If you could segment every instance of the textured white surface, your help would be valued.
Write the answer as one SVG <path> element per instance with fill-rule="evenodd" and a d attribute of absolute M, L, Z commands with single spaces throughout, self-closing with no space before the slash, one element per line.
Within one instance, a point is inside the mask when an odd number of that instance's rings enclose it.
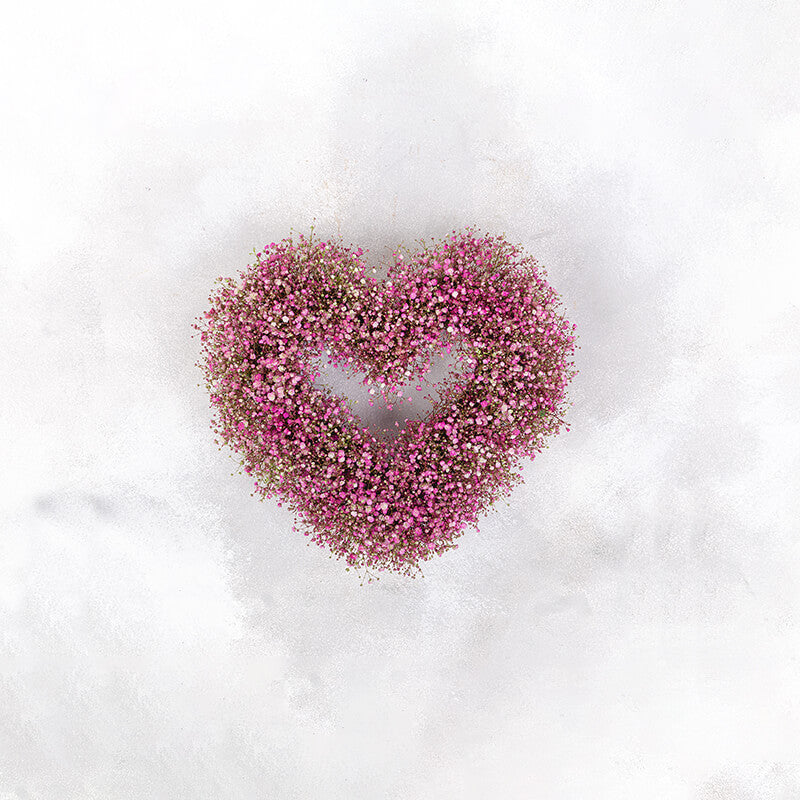
<path fill-rule="evenodd" d="M 786 800 L 800 798 L 800 258 L 800 15 L 794 1 L 698 3 L 335 3 L 324 9 L 304 3 L 197 6 L 173 3 L 20 5 L 5 13 L 0 38 L 0 165 L 2 534 L 0 538 L 0 798 L 276 798 Z M 530 464 L 514 497 L 415 582 L 389 577 L 365 586 L 291 531 L 287 512 L 249 497 L 249 483 L 212 441 L 190 327 L 215 279 L 247 264 L 253 248 L 309 226 L 315 216 L 318 232 L 371 248 L 376 260 L 395 245 L 474 223 L 522 243 L 543 262 L 581 336 L 570 431 Z"/>

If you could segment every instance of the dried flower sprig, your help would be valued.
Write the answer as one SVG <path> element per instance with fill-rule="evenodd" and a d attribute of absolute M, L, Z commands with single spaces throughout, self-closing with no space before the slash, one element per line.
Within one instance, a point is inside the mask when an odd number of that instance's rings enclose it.
<path fill-rule="evenodd" d="M 194 326 L 200 331 L 203 371 L 215 414 L 212 425 L 220 440 L 240 454 L 242 468 L 254 478 L 258 496 L 277 497 L 296 513 L 299 529 L 353 567 L 418 574 L 420 562 L 457 546 L 456 538 L 520 481 L 520 460 L 534 457 L 562 427 L 567 387 L 574 374 L 575 328 L 559 313 L 560 301 L 537 261 L 501 236 L 480 235 L 470 228 L 422 246 L 416 254 L 397 250 L 387 276 L 381 283 L 369 275 L 362 259 L 363 251 L 301 235 L 268 245 L 236 280 L 220 278 L 209 308 Z M 458 368 L 439 389 L 439 401 L 423 419 L 411 420 L 390 440 L 370 432 L 344 399 L 315 384 L 314 360 L 328 351 L 331 364 L 365 372 L 367 382 L 391 408 L 402 386 L 422 379 L 440 350 L 457 350 Z"/>

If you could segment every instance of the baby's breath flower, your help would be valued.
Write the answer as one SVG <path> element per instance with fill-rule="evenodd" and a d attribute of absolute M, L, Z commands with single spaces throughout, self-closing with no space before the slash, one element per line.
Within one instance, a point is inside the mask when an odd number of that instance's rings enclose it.
<path fill-rule="evenodd" d="M 417 574 L 420 562 L 458 546 L 455 539 L 520 479 L 520 461 L 541 451 L 547 438 L 562 428 L 567 386 L 574 375 L 575 327 L 556 312 L 560 301 L 535 260 L 505 240 L 468 229 L 427 245 L 414 255 L 398 254 L 384 282 L 368 277 L 362 250 L 300 236 L 267 245 L 237 281 L 220 278 L 209 309 L 198 321 L 202 352 L 201 363 L 214 413 L 212 426 L 219 440 L 237 451 L 261 498 L 274 497 L 294 511 L 304 533 L 352 566 Z M 438 387 L 440 400 L 425 418 L 410 421 L 392 437 L 372 435 L 346 402 L 314 384 L 313 358 L 324 352 L 330 362 L 367 372 L 370 396 L 412 403 L 412 391 L 405 398 L 402 385 L 423 379 L 438 348 L 450 353 L 456 345 L 462 370 Z"/>

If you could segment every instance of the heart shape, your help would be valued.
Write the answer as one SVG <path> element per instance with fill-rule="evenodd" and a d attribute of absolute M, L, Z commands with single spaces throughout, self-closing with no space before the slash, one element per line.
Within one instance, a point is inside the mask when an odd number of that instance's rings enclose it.
<path fill-rule="evenodd" d="M 332 393 L 340 395 L 359 415 L 363 423 L 379 436 L 390 437 L 398 433 L 410 418 L 421 417 L 439 402 L 438 389 L 453 371 L 464 368 L 457 342 L 449 351 L 443 350 L 432 353 L 431 368 L 422 379 L 417 375 L 407 384 L 398 388 L 397 394 L 387 398 L 380 390 L 380 386 L 372 386 L 368 376 L 351 363 L 336 366 L 328 359 L 320 357 L 312 361 L 317 376 L 315 384 L 326 386 Z"/>
<path fill-rule="evenodd" d="M 261 497 L 277 496 L 291 507 L 305 533 L 353 566 L 417 573 L 421 561 L 457 546 L 455 538 L 519 481 L 520 459 L 539 453 L 547 437 L 560 431 L 567 386 L 574 374 L 575 327 L 558 313 L 560 302 L 536 261 L 506 239 L 465 229 L 410 254 L 397 250 L 385 281 L 368 276 L 361 250 L 303 236 L 268 245 L 237 280 L 220 278 L 209 309 L 198 323 L 204 355 L 200 362 L 216 415 L 212 426 L 224 442 L 238 452 Z M 422 378 L 437 351 L 456 348 L 460 367 L 439 389 L 439 401 L 423 419 L 409 420 L 392 440 L 376 436 L 363 425 L 348 402 L 317 384 L 313 359 L 328 351 L 332 365 L 362 371 L 388 404 L 412 377 Z"/>

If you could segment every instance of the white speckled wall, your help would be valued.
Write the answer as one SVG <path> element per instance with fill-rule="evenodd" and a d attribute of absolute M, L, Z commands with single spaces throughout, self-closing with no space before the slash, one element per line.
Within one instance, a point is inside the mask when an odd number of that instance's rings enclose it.
<path fill-rule="evenodd" d="M 21 4 L 5 13 L 0 38 L 0 336 L 0 800 L 295 800 L 798 800 L 800 791 L 800 15 L 795 3 L 367 2 L 312 3 Z M 365 585 L 295 533 L 286 509 L 255 500 L 230 455 L 214 445 L 191 326 L 218 275 L 234 275 L 260 246 L 312 225 L 319 234 L 369 248 L 376 264 L 395 246 L 473 224 L 521 243 L 542 261 L 581 337 L 569 431 L 527 466 L 524 485 L 453 552 L 427 565 L 424 579 L 387 578 Z"/>

